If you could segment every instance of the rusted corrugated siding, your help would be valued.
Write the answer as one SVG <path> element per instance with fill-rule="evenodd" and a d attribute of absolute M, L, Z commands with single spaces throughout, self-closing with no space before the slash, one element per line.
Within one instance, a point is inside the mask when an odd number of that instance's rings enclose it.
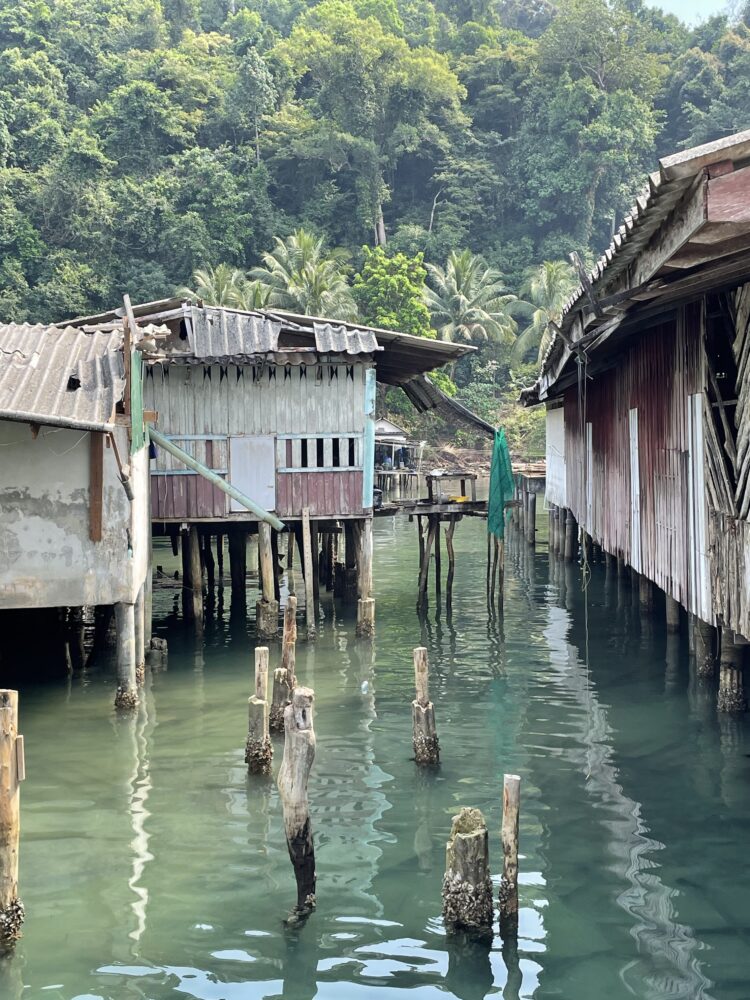
<path fill-rule="evenodd" d="M 701 305 L 689 307 L 664 324 L 648 329 L 618 361 L 615 367 L 568 391 L 565 397 L 565 449 L 568 505 L 581 525 L 609 552 L 622 554 L 628 563 L 632 563 L 632 534 L 629 411 L 638 410 L 638 465 L 640 482 L 641 572 L 682 603 L 688 603 L 688 460 L 689 442 L 687 418 L 689 395 L 702 390 L 701 337 Z M 587 471 L 586 424 L 591 423 L 591 469 Z M 591 476 L 591 512 L 587 512 L 587 476 Z"/>

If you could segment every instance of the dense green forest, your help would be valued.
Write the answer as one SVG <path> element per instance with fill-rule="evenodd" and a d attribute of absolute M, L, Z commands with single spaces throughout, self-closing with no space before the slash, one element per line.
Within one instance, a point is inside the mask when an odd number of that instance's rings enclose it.
<path fill-rule="evenodd" d="M 558 309 L 572 278 L 562 261 L 575 249 L 588 261 L 609 241 L 610 233 L 659 155 L 737 131 L 750 123 L 750 10 L 712 18 L 694 28 L 636 0 L 189 0 L 0 0 L 0 321 L 50 321 L 110 306 L 127 290 L 135 301 L 164 297 L 180 287 L 224 285 L 247 306 L 281 302 L 433 335 L 469 339 L 483 348 L 452 373 L 464 401 L 488 414 L 509 397 L 538 344 L 546 316 Z M 302 279 L 303 291 L 289 296 L 290 274 Z"/>

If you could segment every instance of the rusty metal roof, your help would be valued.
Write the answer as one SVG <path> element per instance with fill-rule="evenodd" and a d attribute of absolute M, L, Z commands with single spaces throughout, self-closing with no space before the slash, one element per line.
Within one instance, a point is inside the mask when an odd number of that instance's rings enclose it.
<path fill-rule="evenodd" d="M 0 418 L 85 429 L 101 429 L 112 421 L 116 405 L 123 397 L 125 381 L 121 331 L 86 333 L 77 328 L 22 324 L 0 324 Z"/>
<path fill-rule="evenodd" d="M 319 353 L 357 355 L 364 354 L 371 354 L 381 349 L 378 344 L 374 331 L 368 328 L 350 327 L 328 323 L 313 322 L 316 349 Z"/>

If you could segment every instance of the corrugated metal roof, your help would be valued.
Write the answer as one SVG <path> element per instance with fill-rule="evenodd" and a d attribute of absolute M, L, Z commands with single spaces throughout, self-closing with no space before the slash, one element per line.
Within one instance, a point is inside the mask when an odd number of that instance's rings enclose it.
<path fill-rule="evenodd" d="M 188 341 L 195 358 L 202 360 L 216 360 L 247 357 L 277 352 L 281 323 L 261 314 L 238 312 L 222 308 L 193 306 L 190 311 L 192 329 L 188 330 Z"/>
<path fill-rule="evenodd" d="M 434 409 L 441 413 L 449 420 L 460 423 L 478 429 L 494 438 L 495 428 L 489 423 L 459 402 L 447 395 L 425 375 L 419 375 L 400 385 L 419 413 Z"/>
<path fill-rule="evenodd" d="M 121 331 L 86 333 L 76 328 L 21 324 L 0 324 L 0 418 L 32 421 L 47 424 L 94 429 L 110 423 L 117 403 L 122 399 L 124 391 L 124 368 Z"/>
<path fill-rule="evenodd" d="M 356 355 L 363 354 L 371 354 L 379 350 L 379 346 L 375 334 L 371 329 L 351 327 L 316 322 L 313 324 L 316 348 L 319 353 Z"/>

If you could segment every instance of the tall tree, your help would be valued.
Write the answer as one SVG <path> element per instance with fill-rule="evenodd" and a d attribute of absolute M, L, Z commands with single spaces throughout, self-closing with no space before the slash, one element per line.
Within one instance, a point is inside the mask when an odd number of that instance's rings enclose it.
<path fill-rule="evenodd" d="M 516 299 L 505 287 L 501 273 L 487 266 L 481 257 L 466 250 L 460 252 L 452 251 L 449 255 L 445 268 L 435 265 L 428 265 L 430 287 L 425 288 L 425 300 L 440 339 L 449 341 L 460 340 L 487 340 L 509 345 L 514 341 L 517 325 L 509 309 Z"/>
<path fill-rule="evenodd" d="M 192 287 L 179 287 L 174 294 L 192 299 L 200 299 L 208 305 L 236 308 L 244 308 L 245 290 L 244 274 L 239 270 L 226 263 L 220 263 L 215 267 L 209 266 L 195 271 L 192 280 Z"/>
<path fill-rule="evenodd" d="M 411 258 L 401 252 L 388 256 L 382 246 L 371 248 L 366 246 L 362 248 L 364 258 L 362 269 L 354 278 L 353 293 L 358 304 L 361 318 L 367 324 L 419 336 L 435 336 L 430 326 L 430 313 L 424 301 L 426 271 L 420 253 Z"/>
<path fill-rule="evenodd" d="M 527 300 L 519 302 L 519 310 L 530 312 L 530 321 L 518 337 L 513 348 L 512 359 L 515 364 L 521 362 L 533 347 L 537 349 L 540 364 L 551 339 L 550 322 L 559 323 L 564 306 L 577 283 L 573 270 L 567 262 L 561 260 L 546 261 L 528 271 L 519 293 Z"/>

